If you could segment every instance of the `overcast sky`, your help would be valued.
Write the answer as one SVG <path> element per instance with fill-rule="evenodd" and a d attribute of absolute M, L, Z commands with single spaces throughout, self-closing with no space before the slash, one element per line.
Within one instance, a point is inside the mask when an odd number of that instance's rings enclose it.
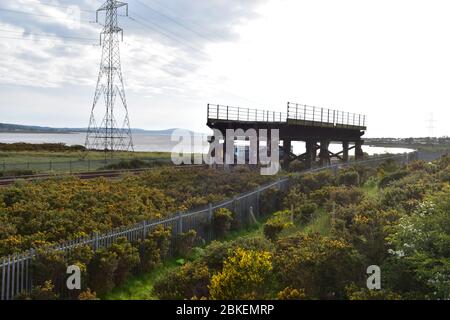
<path fill-rule="evenodd" d="M 369 121 L 368 136 L 428 136 L 431 113 L 436 121 L 434 135 L 450 135 L 447 121 L 450 117 L 450 2 L 446 0 L 148 0 L 129 0 L 130 18 L 120 17 L 120 24 L 124 30 L 124 41 L 121 45 L 123 71 L 132 127 L 150 129 L 185 128 L 206 133 L 206 103 L 285 111 L 287 101 L 367 114 Z M 0 5 L 0 122 L 63 127 L 84 127 L 88 124 L 100 59 L 98 37 L 101 27 L 94 23 L 95 11 L 103 2 L 95 0 L 1 0 Z M 74 17 L 70 4 L 81 8 L 81 24 Z"/>

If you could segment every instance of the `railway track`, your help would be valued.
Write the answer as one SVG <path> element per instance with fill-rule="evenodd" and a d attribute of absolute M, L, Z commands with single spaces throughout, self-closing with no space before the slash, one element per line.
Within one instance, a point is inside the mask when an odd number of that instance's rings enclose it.
<path fill-rule="evenodd" d="M 24 176 L 10 177 L 4 177 L 0 178 L 0 186 L 7 186 L 13 184 L 17 181 L 23 181 L 32 182 L 55 178 L 59 178 L 71 176 L 73 177 L 77 177 L 84 180 L 94 179 L 99 177 L 112 178 L 118 177 L 126 173 L 136 174 L 136 175 L 149 170 L 153 170 L 157 168 L 143 168 L 141 169 L 115 170 L 108 171 L 88 172 L 72 173 L 50 174 L 40 174 Z M 177 169 L 184 169 L 205 167 L 205 165 L 185 165 L 181 166 L 176 166 Z"/>

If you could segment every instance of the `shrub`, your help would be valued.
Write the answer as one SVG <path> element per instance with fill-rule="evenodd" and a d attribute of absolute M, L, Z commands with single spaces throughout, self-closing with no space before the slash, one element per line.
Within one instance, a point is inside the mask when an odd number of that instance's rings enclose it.
<path fill-rule="evenodd" d="M 235 252 L 225 261 L 222 271 L 212 276 L 211 283 L 208 287 L 211 299 L 220 300 L 234 300 L 257 299 L 267 298 L 267 295 L 270 290 L 270 286 L 272 267 L 272 255 L 268 252 L 261 252 L 250 250 L 245 250 L 241 248 L 237 248 Z"/>
<path fill-rule="evenodd" d="M 288 191 L 286 195 L 283 199 L 283 202 L 282 207 L 285 209 L 289 210 L 293 208 L 295 210 L 302 204 L 307 201 L 307 197 L 306 194 L 302 193 L 299 189 L 298 187 L 293 187 Z"/>
<path fill-rule="evenodd" d="M 301 223 L 305 224 L 310 222 L 312 219 L 315 213 L 318 209 L 318 207 L 315 203 L 308 201 L 300 206 L 295 212 L 296 216 L 296 219 L 299 219 Z"/>
<path fill-rule="evenodd" d="M 33 276 L 34 283 L 38 286 L 43 286 L 48 289 L 46 282 L 50 281 L 54 285 L 58 287 L 58 288 L 64 284 L 65 274 L 66 276 L 67 265 L 64 257 L 64 253 L 60 251 L 50 250 L 38 250 L 36 255 L 33 259 L 33 261 L 31 269 Z"/>
<path fill-rule="evenodd" d="M 302 192 L 308 194 L 313 191 L 317 190 L 325 186 L 329 185 L 333 185 L 335 180 L 333 174 L 329 171 L 322 171 L 317 173 L 312 173 L 301 175 L 297 177 L 293 177 L 293 186 L 295 186 Z"/>
<path fill-rule="evenodd" d="M 233 219 L 233 215 L 231 211 L 225 208 L 220 208 L 214 212 L 213 223 L 213 228 L 216 236 L 220 238 L 225 237 L 228 233 L 230 230 Z"/>
<path fill-rule="evenodd" d="M 402 300 L 401 295 L 395 293 L 390 290 L 369 290 L 366 288 L 359 288 L 354 284 L 347 287 L 347 298 L 350 300 Z"/>
<path fill-rule="evenodd" d="M 97 297 L 96 293 L 92 291 L 88 288 L 87 290 L 80 293 L 78 297 L 78 300 L 81 300 L 85 301 L 90 300 L 100 300 Z"/>
<path fill-rule="evenodd" d="M 283 191 L 280 190 L 276 188 L 270 188 L 263 193 L 260 200 L 260 211 L 262 215 L 265 215 L 270 214 L 279 209 L 282 203 L 283 195 Z"/>
<path fill-rule="evenodd" d="M 148 272 L 152 270 L 161 263 L 163 259 L 167 256 L 169 249 L 170 245 L 171 233 L 171 228 L 165 228 L 161 225 L 158 225 L 155 229 L 150 232 L 145 240 L 141 243 L 140 247 L 140 251 L 141 267 L 144 272 Z"/>
<path fill-rule="evenodd" d="M 337 178 L 337 183 L 338 185 L 353 186 L 359 186 L 360 182 L 360 176 L 358 172 L 353 169 L 349 169 L 351 170 L 344 170 L 340 172 Z"/>
<path fill-rule="evenodd" d="M 409 172 L 405 170 L 401 170 L 387 175 L 382 178 L 379 183 L 379 186 L 380 188 L 384 188 L 388 186 L 391 182 L 402 179 L 403 178 L 409 174 Z"/>
<path fill-rule="evenodd" d="M 100 295 L 102 295 L 112 290 L 115 284 L 114 280 L 114 276 L 116 271 L 118 267 L 119 260 L 116 253 L 103 248 L 100 248 L 95 254 L 93 258 L 88 267 L 89 279 L 89 287 Z"/>
<path fill-rule="evenodd" d="M 293 160 L 295 161 L 290 162 L 288 167 L 290 172 L 300 172 L 305 170 L 306 168 L 305 164 L 302 162 L 297 160 Z"/>
<path fill-rule="evenodd" d="M 197 233 L 195 230 L 191 230 L 185 233 L 178 234 L 175 240 L 175 254 L 177 255 L 184 256 L 188 256 L 190 253 L 194 245 L 197 238 Z"/>
<path fill-rule="evenodd" d="M 282 211 L 275 213 L 273 217 L 268 220 L 264 225 L 263 232 L 266 238 L 272 241 L 276 241 L 280 233 L 285 229 L 292 226 L 291 217 L 292 212 L 288 210 L 286 211 Z"/>
<path fill-rule="evenodd" d="M 200 260 L 206 264 L 211 271 L 220 271 L 223 267 L 223 262 L 227 260 L 230 254 L 238 248 L 242 248 L 246 250 L 262 251 L 271 252 L 274 250 L 274 246 L 272 242 L 264 238 L 240 238 L 233 241 L 222 242 L 214 241 L 205 248 L 200 257 Z"/>
<path fill-rule="evenodd" d="M 154 287 L 154 292 L 160 299 L 167 300 L 177 300 L 197 298 L 209 297 L 208 290 L 208 285 L 210 282 L 210 273 L 208 268 L 205 264 L 197 262 L 188 263 L 167 273 L 155 282 Z"/>
<path fill-rule="evenodd" d="M 288 287 L 278 293 L 277 295 L 277 299 L 280 300 L 305 300 L 306 298 L 305 290 L 303 289 L 297 289 L 290 287 Z"/>
<path fill-rule="evenodd" d="M 122 285 L 134 269 L 139 265 L 140 261 L 139 253 L 137 248 L 133 247 L 127 240 L 127 239 L 123 237 L 116 240 L 116 242 L 112 244 L 108 250 L 117 256 L 117 267 L 114 273 L 114 283 L 118 286 Z"/>
<path fill-rule="evenodd" d="M 364 197 L 364 192 L 360 189 L 353 187 L 329 187 L 330 196 L 330 200 L 340 206 L 346 206 L 357 203 L 361 202 Z"/>
<path fill-rule="evenodd" d="M 304 288 L 306 295 L 314 299 L 343 299 L 345 296 L 345 288 L 352 282 L 360 281 L 364 275 L 364 266 L 359 255 L 352 247 L 352 246 L 344 241 L 321 236 L 318 234 L 311 234 L 307 235 L 301 233 L 285 238 L 279 240 L 274 258 L 274 271 L 277 276 L 279 285 L 282 287 Z"/>
<path fill-rule="evenodd" d="M 20 300 L 37 300 L 41 301 L 48 300 L 56 300 L 60 297 L 55 293 L 55 287 L 51 280 L 47 281 L 45 281 L 40 285 L 33 287 L 30 293 L 25 293 L 25 292 L 17 296 L 15 299 Z"/>

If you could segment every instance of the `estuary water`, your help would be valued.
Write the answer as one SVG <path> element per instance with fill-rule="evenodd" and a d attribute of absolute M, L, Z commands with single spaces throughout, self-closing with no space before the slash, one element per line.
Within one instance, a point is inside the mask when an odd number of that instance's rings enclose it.
<path fill-rule="evenodd" d="M 69 145 L 84 145 L 85 141 L 85 133 L 67 133 L 63 134 L 59 133 L 0 133 L 0 143 L 15 143 L 19 142 L 36 144 L 43 143 L 63 143 Z M 171 141 L 171 135 L 158 135 L 142 133 L 134 133 L 133 135 L 134 147 L 135 151 L 162 152 L 171 152 L 178 143 L 177 141 Z M 363 150 L 370 155 L 391 153 L 392 154 L 397 154 L 411 152 L 414 150 L 403 148 L 389 148 L 368 146 L 363 146 Z M 303 153 L 304 147 L 305 149 L 304 143 L 297 142 L 293 144 L 294 153 L 298 154 Z M 330 151 L 335 152 L 342 150 L 340 144 L 330 144 Z M 206 141 L 206 136 L 202 136 L 203 146 L 205 153 L 208 149 L 208 145 Z M 354 152 L 350 152 L 351 156 Z"/>

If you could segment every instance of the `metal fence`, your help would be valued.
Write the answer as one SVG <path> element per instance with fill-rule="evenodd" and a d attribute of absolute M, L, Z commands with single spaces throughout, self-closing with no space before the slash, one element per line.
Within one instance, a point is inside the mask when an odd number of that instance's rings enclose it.
<path fill-rule="evenodd" d="M 334 110 L 323 108 L 292 103 L 288 103 L 288 113 L 287 120 L 294 120 L 303 122 L 307 124 L 323 126 L 344 127 L 351 127 L 366 128 L 366 116 L 364 115 Z"/>
<path fill-rule="evenodd" d="M 264 110 L 252 109 L 235 107 L 219 105 L 208 104 L 208 121 L 211 120 L 239 121 L 244 122 L 281 122 L 285 123 L 287 118 L 287 113 Z"/>
<path fill-rule="evenodd" d="M 125 237 L 131 242 L 136 242 L 140 239 L 146 238 L 147 234 L 159 225 L 171 228 L 173 237 L 190 230 L 196 230 L 199 239 L 207 243 L 213 240 L 215 236 L 209 226 L 213 220 L 213 212 L 220 208 L 226 208 L 234 212 L 241 226 L 250 225 L 256 217 L 257 219 L 270 212 L 263 212 L 261 206 L 261 198 L 269 189 L 274 188 L 286 191 L 289 187 L 290 178 L 284 178 L 247 193 L 242 194 L 232 199 L 216 204 L 211 204 L 201 209 L 186 213 L 180 213 L 165 219 L 142 222 L 134 225 L 113 230 L 100 235 L 96 234 L 87 237 L 69 241 L 47 248 L 49 250 L 55 250 L 64 252 L 67 259 L 73 249 L 80 246 L 90 246 L 94 251 L 99 249 L 108 247 L 121 237 Z M 21 254 L 11 255 L 0 260 L 0 300 L 11 300 L 21 293 L 30 291 L 33 286 L 32 263 L 36 253 L 33 249 Z M 388 159 L 393 159 L 404 164 L 416 159 L 415 153 L 392 156 L 378 157 L 358 163 L 368 165 L 376 165 Z M 312 169 L 299 174 L 303 174 L 325 170 L 333 170 L 336 175 L 338 170 L 347 164 L 337 164 L 330 166 Z M 169 255 L 173 254 L 173 240 Z"/>
<path fill-rule="evenodd" d="M 85 159 L 65 161 L 28 162 L 10 163 L 3 161 L 0 162 L 0 176 L 4 173 L 24 172 L 29 171 L 41 173 L 48 173 L 52 172 L 63 173 L 90 172 L 98 170 L 112 165 L 116 165 L 124 161 L 139 160 L 145 162 L 150 167 L 160 164 L 170 163 L 170 158 L 107 158 L 109 159 L 93 160 Z"/>

